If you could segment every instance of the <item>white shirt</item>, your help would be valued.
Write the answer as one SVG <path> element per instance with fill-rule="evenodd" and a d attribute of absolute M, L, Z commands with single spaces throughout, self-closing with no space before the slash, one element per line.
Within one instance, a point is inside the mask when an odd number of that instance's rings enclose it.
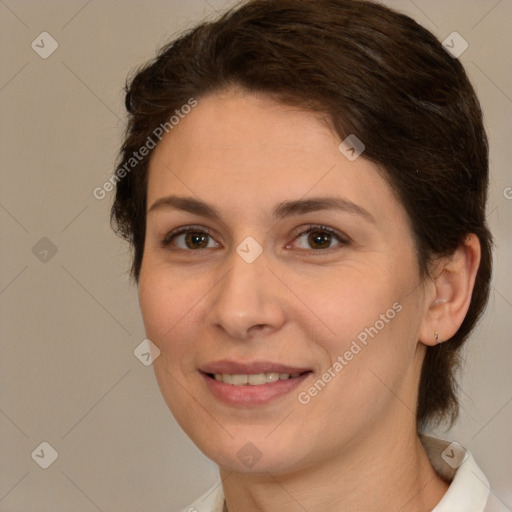
<path fill-rule="evenodd" d="M 431 463 L 437 473 L 450 482 L 450 486 L 441 500 L 431 512 L 493 512 L 485 506 L 488 501 L 490 490 L 489 482 L 476 463 L 471 454 L 457 443 L 453 443 L 429 436 L 419 435 Z M 219 482 L 187 508 L 180 512 L 223 512 L 224 496 L 222 486 Z"/>

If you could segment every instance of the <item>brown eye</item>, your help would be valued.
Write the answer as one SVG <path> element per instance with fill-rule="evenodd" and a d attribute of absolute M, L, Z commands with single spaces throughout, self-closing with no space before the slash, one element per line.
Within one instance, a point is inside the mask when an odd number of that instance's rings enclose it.
<path fill-rule="evenodd" d="M 161 243 L 161 247 L 173 246 L 178 249 L 191 251 L 215 247 L 219 247 L 219 244 L 214 241 L 210 234 L 203 230 L 191 227 L 186 227 L 170 233 L 165 238 Z"/>
<path fill-rule="evenodd" d="M 200 248 L 205 248 L 208 243 L 208 239 L 209 235 L 201 233 L 189 232 L 185 234 L 184 242 L 186 246 L 191 249 Z"/>
<path fill-rule="evenodd" d="M 316 251 L 326 251 L 335 247 L 348 245 L 348 240 L 347 238 L 331 229 L 324 226 L 310 226 L 307 230 L 301 233 L 297 236 L 296 240 L 305 240 L 305 242 L 299 243 L 295 242 L 294 245 L 300 249 L 312 249 Z M 337 242 L 337 244 L 333 244 L 333 242 Z"/>
<path fill-rule="evenodd" d="M 315 248 L 324 249 L 329 248 L 331 242 L 332 236 L 331 234 L 319 231 L 314 232 L 310 232 L 308 236 L 308 242 L 311 247 Z"/>

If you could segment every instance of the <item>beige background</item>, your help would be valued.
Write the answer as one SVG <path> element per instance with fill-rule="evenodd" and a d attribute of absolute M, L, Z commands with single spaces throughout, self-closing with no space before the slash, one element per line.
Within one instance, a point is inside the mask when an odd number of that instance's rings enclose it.
<path fill-rule="evenodd" d="M 177 511 L 215 482 L 216 470 L 178 428 L 161 398 L 150 366 L 143 366 L 132 351 L 145 338 L 134 288 L 129 286 L 126 272 L 129 264 L 127 248 L 110 231 L 108 216 L 112 193 L 100 201 L 91 192 L 111 175 L 124 124 L 122 87 L 128 72 L 149 58 L 169 37 L 234 2 L 225 0 L 162 0 L 138 1 L 72 0 L 0 0 L 1 66 L 0 84 L 2 177 L 0 193 L 1 258 L 0 297 L 2 332 L 0 362 L 0 508 L 1 512 Z M 385 2 L 409 14 L 442 39 L 457 30 L 470 45 L 461 58 L 481 99 L 491 144 L 491 184 L 489 220 L 496 239 L 494 284 L 489 308 L 468 348 L 461 420 L 453 432 L 443 434 L 469 448 L 492 483 L 497 510 L 512 510 L 512 363 L 510 338 L 512 310 L 511 255 L 512 190 L 511 160 L 512 78 L 511 0 L 403 0 Z M 44 30 L 58 42 L 58 49 L 44 60 L 30 46 Z M 42 469 L 30 455 L 45 441 L 58 452 L 58 457 L 48 469 Z"/>

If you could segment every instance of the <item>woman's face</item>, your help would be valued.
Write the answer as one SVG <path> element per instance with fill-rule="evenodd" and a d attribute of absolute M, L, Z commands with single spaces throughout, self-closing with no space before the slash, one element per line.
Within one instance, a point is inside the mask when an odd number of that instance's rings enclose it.
<path fill-rule="evenodd" d="M 138 294 L 147 335 L 162 352 L 153 364 L 162 394 L 179 424 L 204 453 L 221 466 L 243 472 L 269 471 L 276 474 L 311 466 L 360 446 L 384 438 L 391 429 L 409 431 L 415 428 L 416 395 L 424 346 L 418 343 L 418 333 L 427 308 L 408 219 L 403 208 L 373 164 L 361 156 L 351 161 L 339 150 L 340 140 L 317 115 L 249 93 L 227 91 L 200 99 L 197 106 L 157 145 L 149 168 L 147 229 Z M 190 233 L 173 234 L 176 230 L 189 227 Z"/>

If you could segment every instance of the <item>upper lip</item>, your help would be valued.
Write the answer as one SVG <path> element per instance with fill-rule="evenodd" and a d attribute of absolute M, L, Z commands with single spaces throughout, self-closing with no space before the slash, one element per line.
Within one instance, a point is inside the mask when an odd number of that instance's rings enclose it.
<path fill-rule="evenodd" d="M 302 373 L 311 370 L 308 368 L 291 366 L 273 362 L 263 361 L 238 362 L 227 360 L 220 360 L 203 365 L 200 369 L 203 373 L 212 374 L 242 374 L 273 373 L 284 373 L 291 374 Z"/>

